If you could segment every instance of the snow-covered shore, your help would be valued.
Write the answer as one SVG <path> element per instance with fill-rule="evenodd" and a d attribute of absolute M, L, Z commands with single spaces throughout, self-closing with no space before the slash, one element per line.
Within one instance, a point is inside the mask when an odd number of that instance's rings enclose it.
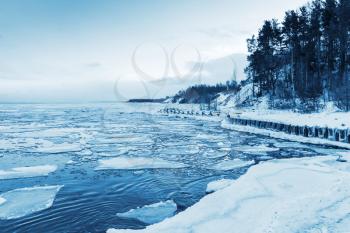
<path fill-rule="evenodd" d="M 200 111 L 198 106 L 188 105 L 182 105 L 176 104 L 166 109 L 176 109 L 169 113 L 180 115 L 178 116 L 187 116 L 202 120 L 211 119 L 217 121 L 222 121 L 222 126 L 225 128 L 238 131 L 264 135 L 276 138 L 290 140 L 307 143 L 334 146 L 350 149 L 350 112 L 339 112 L 334 106 L 330 106 L 321 112 L 317 113 L 303 114 L 286 110 L 272 110 L 262 106 L 263 104 L 258 105 L 253 108 L 230 108 L 222 107 L 220 110 L 220 116 L 216 113 L 209 114 L 211 111 Z M 312 134 L 304 137 L 303 133 L 294 134 L 294 132 L 286 133 L 285 129 L 281 130 L 273 130 L 260 127 L 235 124 L 226 121 L 228 115 L 232 119 L 237 119 L 260 122 L 267 122 L 275 124 L 280 124 L 284 127 L 300 127 L 299 132 L 305 128 Z M 325 133 L 327 130 L 327 136 L 321 135 L 316 135 L 316 129 L 318 132 L 320 128 Z M 189 112 L 194 114 L 186 114 Z"/>
<path fill-rule="evenodd" d="M 326 139 L 311 137 L 306 137 L 298 135 L 287 134 L 287 133 L 275 131 L 248 126 L 246 126 L 231 124 L 226 121 L 222 121 L 221 126 L 224 128 L 236 131 L 243 132 L 267 136 L 269 137 L 287 140 L 299 142 L 303 143 L 307 143 L 317 145 L 322 145 L 333 146 L 342 148 L 346 149 L 350 149 L 350 144 L 336 141 L 331 141 Z"/>
<path fill-rule="evenodd" d="M 256 110 L 248 109 L 246 110 L 230 110 L 226 111 L 232 116 L 238 116 L 242 118 L 247 119 L 265 121 L 270 121 L 279 123 L 304 126 L 313 127 L 323 127 L 343 129 L 350 128 L 350 112 L 346 112 L 326 111 L 318 113 L 303 114 L 290 111 L 268 110 Z"/>
<path fill-rule="evenodd" d="M 350 226 L 350 154 L 346 154 L 344 158 L 349 161 L 343 163 L 337 162 L 335 157 L 330 156 L 281 160 L 275 160 L 259 164 L 250 168 L 247 173 L 227 187 L 219 190 L 212 194 L 206 196 L 193 206 L 175 216 L 141 230 L 124 230 L 110 229 L 107 233 L 129 233 L 133 232 L 154 233 L 164 232 L 171 233 L 209 233 L 226 232 L 230 233 L 275 232 L 281 233 L 300 232 L 323 232 L 344 233 L 349 232 Z"/>

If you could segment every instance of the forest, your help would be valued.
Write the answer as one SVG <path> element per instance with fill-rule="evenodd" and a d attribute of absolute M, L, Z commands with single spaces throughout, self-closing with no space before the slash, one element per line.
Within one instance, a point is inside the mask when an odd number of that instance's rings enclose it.
<path fill-rule="evenodd" d="M 350 111 L 350 68 L 350 0 L 315 0 L 296 10 L 286 11 L 283 22 L 279 22 L 275 19 L 265 21 L 258 33 L 247 40 L 248 50 L 248 66 L 245 71 L 249 79 L 254 85 L 253 95 L 257 97 L 269 95 L 271 99 L 283 100 L 291 105 L 306 102 L 325 102 L 333 101 L 340 109 Z"/>
<path fill-rule="evenodd" d="M 239 87 L 239 86 L 236 81 L 230 80 L 232 81 L 227 81 L 225 84 L 221 83 L 219 83 L 215 85 L 211 85 L 201 84 L 192 86 L 184 90 L 179 91 L 176 95 L 172 97 L 172 102 L 175 103 L 185 104 L 186 103 L 199 103 L 203 104 L 203 103 L 207 104 L 209 103 L 217 97 L 218 93 L 223 92 L 237 92 Z"/>

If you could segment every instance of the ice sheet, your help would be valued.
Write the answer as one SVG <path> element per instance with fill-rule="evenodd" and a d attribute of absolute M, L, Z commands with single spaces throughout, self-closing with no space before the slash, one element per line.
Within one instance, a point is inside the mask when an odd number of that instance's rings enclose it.
<path fill-rule="evenodd" d="M 15 219 L 23 217 L 29 215 L 33 213 L 47 209 L 51 207 L 55 199 L 56 195 L 63 186 L 43 186 L 39 187 L 35 187 L 16 189 L 11 191 L 0 194 L 0 199 L 4 199 L 7 201 L 0 205 L 0 219 L 4 220 Z"/>

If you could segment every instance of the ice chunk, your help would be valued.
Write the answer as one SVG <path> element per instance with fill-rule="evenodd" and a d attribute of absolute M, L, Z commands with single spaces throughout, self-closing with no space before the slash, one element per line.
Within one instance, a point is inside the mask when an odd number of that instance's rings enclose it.
<path fill-rule="evenodd" d="M 0 199 L 7 200 L 0 205 L 0 219 L 4 220 L 15 219 L 23 217 L 39 211 L 47 209 L 51 207 L 57 193 L 63 186 L 43 186 L 39 187 L 35 187 L 17 189 L 1 194 Z"/>
<path fill-rule="evenodd" d="M 1 197 L 0 198 L 0 205 L 1 205 L 6 202 L 6 199 L 5 199 Z"/>
<path fill-rule="evenodd" d="M 118 169 L 148 169 L 169 168 L 183 168 L 188 166 L 184 164 L 177 162 L 168 161 L 158 158 L 133 157 L 116 157 L 118 158 L 114 158 L 105 160 L 99 160 L 99 166 L 95 169 L 97 170 Z"/>
<path fill-rule="evenodd" d="M 9 170 L 0 170 L 0 180 L 5 179 L 28 178 L 27 177 L 47 176 L 48 174 L 53 172 L 56 171 L 57 167 L 56 165 L 44 165 L 42 166 L 22 167 L 13 168 Z"/>
<path fill-rule="evenodd" d="M 51 143 L 53 144 L 48 144 L 38 147 L 35 151 L 35 152 L 46 153 L 54 154 L 58 153 L 73 152 L 78 152 L 83 150 L 82 145 L 79 143 L 75 143 L 71 144 L 69 143 L 55 144 Z"/>
<path fill-rule="evenodd" d="M 194 138 L 202 140 L 215 141 L 221 141 L 225 139 L 224 137 L 219 135 L 205 134 L 200 133 Z"/>
<path fill-rule="evenodd" d="M 273 152 L 281 150 L 279 148 L 275 148 L 269 147 L 265 145 L 258 145 L 256 146 L 245 146 L 235 147 L 234 150 L 245 153 L 250 154 L 264 154 L 268 152 Z"/>
<path fill-rule="evenodd" d="M 221 151 L 209 149 L 205 151 L 201 154 L 207 158 L 211 159 L 215 159 L 224 157 L 228 155 L 228 153 L 224 151 Z"/>
<path fill-rule="evenodd" d="M 229 186 L 235 182 L 235 180 L 227 179 L 221 179 L 219 180 L 213 181 L 207 184 L 207 187 L 206 192 L 208 193 L 215 192 L 219 190 L 223 189 Z"/>
<path fill-rule="evenodd" d="M 234 159 L 232 160 L 224 160 L 216 164 L 212 167 L 212 169 L 217 170 L 225 171 L 227 170 L 231 170 L 235 169 L 252 165 L 256 162 L 252 161 L 246 161 L 239 159 Z"/>
<path fill-rule="evenodd" d="M 148 224 L 152 224 L 160 222 L 165 219 L 174 215 L 177 209 L 177 206 L 175 202 L 171 200 L 167 200 L 169 201 L 161 202 L 157 203 L 130 210 L 128 212 L 122 213 L 118 213 L 117 216 L 119 217 L 136 219 L 143 222 Z"/>

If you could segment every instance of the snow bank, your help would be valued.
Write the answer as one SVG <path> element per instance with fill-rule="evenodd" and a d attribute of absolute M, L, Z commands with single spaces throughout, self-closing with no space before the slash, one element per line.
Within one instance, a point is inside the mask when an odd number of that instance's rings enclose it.
<path fill-rule="evenodd" d="M 135 157 L 134 157 L 118 157 L 116 158 L 99 160 L 99 166 L 95 169 L 98 170 L 119 169 L 127 169 L 131 170 L 138 169 L 150 169 L 171 168 L 183 168 L 188 166 L 184 164 L 176 162 L 168 161 L 158 158 Z"/>
<path fill-rule="evenodd" d="M 117 216 L 119 217 L 136 219 L 145 223 L 150 224 L 158 223 L 159 222 L 174 215 L 177 209 L 177 206 L 175 202 L 171 200 L 166 201 L 144 206 L 143 207 L 130 210 L 128 212 L 122 213 L 118 213 Z"/>
<path fill-rule="evenodd" d="M 228 187 L 206 196 L 193 206 L 173 217 L 164 221 L 141 230 L 122 230 L 110 229 L 107 233 L 123 233 L 132 232 L 157 233 L 161 232 L 174 233 L 206 233 L 229 232 L 250 233 L 273 232 L 283 233 L 298 232 L 347 232 L 350 228 L 350 164 L 337 162 L 335 157 L 330 156 L 282 160 L 275 160 L 259 164 L 250 168 L 247 173 L 236 180 Z"/>
<path fill-rule="evenodd" d="M 9 170 L 0 170 L 0 180 L 7 179 L 25 178 L 29 177 L 46 176 L 50 173 L 56 171 L 57 167 L 56 165 L 45 165 L 41 166 L 23 167 L 21 167 L 13 168 Z"/>
<path fill-rule="evenodd" d="M 256 162 L 252 161 L 246 161 L 239 159 L 234 159 L 232 160 L 224 160 L 214 165 L 211 169 L 216 170 L 222 171 L 226 171 L 235 169 L 252 165 Z"/>
<path fill-rule="evenodd" d="M 234 180 L 228 179 L 221 179 L 219 180 L 218 180 L 211 182 L 207 184 L 206 192 L 209 193 L 215 192 L 219 190 L 223 189 L 229 186 L 235 182 Z"/>
<path fill-rule="evenodd" d="M 16 189 L 2 194 L 0 196 L 0 200 L 7 200 L 0 205 L 0 219 L 4 220 L 15 219 L 23 217 L 39 211 L 47 209 L 51 207 L 58 191 L 64 186 L 43 186 L 41 187 L 36 187 Z"/>

